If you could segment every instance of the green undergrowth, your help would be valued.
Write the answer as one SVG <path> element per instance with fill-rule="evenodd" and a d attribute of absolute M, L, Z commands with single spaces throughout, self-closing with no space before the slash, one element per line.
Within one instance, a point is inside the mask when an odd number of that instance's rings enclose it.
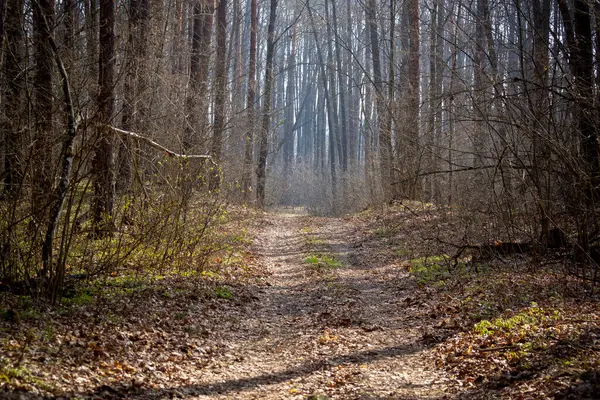
<path fill-rule="evenodd" d="M 392 227 L 381 227 L 374 230 L 373 230 L 372 234 L 373 234 L 375 238 L 381 239 L 385 239 L 389 238 L 393 236 L 397 233 L 397 229 L 396 229 Z"/>
<path fill-rule="evenodd" d="M 409 266 L 409 270 L 416 278 L 420 285 L 428 285 L 443 286 L 449 279 L 463 276 L 471 272 L 468 264 L 462 261 L 457 262 L 446 254 L 424 257 L 412 259 L 407 262 Z"/>
<path fill-rule="evenodd" d="M 36 376 L 26 368 L 21 366 L 15 367 L 10 366 L 7 360 L 0 358 L 0 388 L 4 383 L 17 390 L 28 391 L 40 389 L 48 392 L 52 392 L 54 388 L 51 384 L 51 381 L 44 380 Z"/>
<path fill-rule="evenodd" d="M 576 281 L 565 280 L 565 276 L 546 269 L 529 270 L 497 267 L 489 267 L 461 276 L 452 276 L 437 294 L 444 299 L 442 308 L 446 317 L 442 322 L 442 326 L 453 329 L 454 334 L 439 344 L 436 350 L 437 362 L 469 385 L 476 387 L 484 387 L 489 390 L 516 391 L 526 387 L 534 387 L 545 393 L 555 393 L 566 390 L 588 371 L 597 371 L 600 367 L 600 352 L 592 349 L 600 339 L 598 315 L 600 308 L 596 302 L 586 297 Z"/>
<path fill-rule="evenodd" d="M 222 209 L 216 217 L 204 219 L 206 223 L 215 223 L 214 227 L 194 228 L 197 232 L 206 231 L 197 237 L 177 244 L 169 248 L 169 241 L 176 237 L 153 237 L 149 243 L 137 244 L 130 242 L 136 238 L 132 235 L 119 235 L 73 244 L 71 257 L 75 261 L 67 265 L 65 284 L 61 296 L 55 305 L 51 306 L 41 298 L 36 298 L 35 294 L 19 295 L 8 292 L 0 292 L 0 322 L 17 323 L 40 320 L 49 310 L 65 316 L 86 309 L 101 307 L 107 300 L 112 301 L 144 298 L 148 294 L 156 293 L 165 298 L 177 298 L 181 293 L 194 292 L 194 287 L 203 288 L 198 297 L 233 299 L 233 293 L 226 288 L 227 282 L 262 281 L 262 274 L 255 266 L 253 253 L 248 250 L 253 238 L 250 228 L 251 219 Z M 85 268 L 80 265 L 81 260 L 87 260 L 92 264 Z"/>
<path fill-rule="evenodd" d="M 146 278 L 161 275 L 199 274 L 207 270 L 218 270 L 220 274 L 229 277 L 247 269 L 247 249 L 254 238 L 249 231 L 253 214 L 245 208 L 227 205 L 221 197 L 208 195 L 204 193 L 184 194 L 177 190 L 162 187 L 146 191 L 144 196 L 122 196 L 115 200 L 114 214 L 103 222 L 108 229 L 99 233 L 90 209 L 90 200 L 87 185 L 75 183 L 69 202 L 69 207 L 59 222 L 53 264 L 50 275 L 63 274 L 67 277 L 65 292 L 71 291 L 68 280 L 69 276 L 84 274 L 93 278 L 91 283 L 95 285 L 97 279 L 119 276 Z M 41 232 L 32 232 L 33 223 L 20 215 L 28 210 L 15 210 L 14 218 L 19 221 L 11 225 L 3 217 L 6 211 L 0 203 L 0 232 L 13 232 L 3 237 L 0 247 L 10 248 L 11 260 L 7 261 L 11 268 L 5 268 L 0 276 L 0 290 L 21 294 L 39 294 L 40 288 L 36 287 L 41 263 L 39 245 Z M 86 302 L 85 296 L 69 295 L 76 302 Z"/>
<path fill-rule="evenodd" d="M 37 320 L 40 316 L 42 311 L 38 303 L 28 296 L 24 296 L 20 295 L 16 296 L 9 294 L 3 294 L 0 298 L 0 321 L 10 322 L 33 321 Z"/>
<path fill-rule="evenodd" d="M 532 303 L 515 311 L 506 309 L 495 318 L 482 320 L 472 326 L 472 329 L 459 334 L 441 344 L 436 350 L 439 363 L 468 383 L 482 384 L 491 389 L 502 389 L 512 385 L 514 390 L 522 385 L 529 387 L 538 387 L 551 393 L 568 390 L 569 386 L 584 381 L 586 374 L 600 369 L 600 355 L 595 345 L 600 337 L 597 315 L 597 305 L 564 304 L 559 302 L 542 306 L 537 303 Z"/>
<path fill-rule="evenodd" d="M 85 281 L 69 288 L 64 294 L 60 305 L 67 308 L 82 307 L 95 304 L 99 298 L 116 297 L 143 296 L 146 292 L 161 291 L 164 297 L 173 297 L 174 292 L 187 290 L 184 284 L 182 288 L 178 288 L 179 283 L 184 282 L 189 283 L 193 282 L 208 287 L 214 286 L 213 291 L 216 297 L 230 299 L 234 297 L 227 287 L 222 285 L 230 280 L 231 267 L 235 265 L 238 269 L 250 268 L 243 261 L 241 256 L 232 256 L 223 260 L 217 258 L 212 268 L 200 271 L 174 271 L 164 274 L 153 274 L 137 275 L 125 274 Z M 243 279 L 244 271 L 239 271 L 239 277 Z"/>
<path fill-rule="evenodd" d="M 553 336 L 561 322 L 565 317 L 559 310 L 549 307 L 543 308 L 534 302 L 516 312 L 505 312 L 500 316 L 491 320 L 485 319 L 475 324 L 472 331 L 475 341 L 479 343 L 480 348 L 501 348 L 499 355 L 512 365 L 524 369 L 532 368 L 532 357 L 535 353 L 546 350 L 552 343 L 547 339 Z"/>

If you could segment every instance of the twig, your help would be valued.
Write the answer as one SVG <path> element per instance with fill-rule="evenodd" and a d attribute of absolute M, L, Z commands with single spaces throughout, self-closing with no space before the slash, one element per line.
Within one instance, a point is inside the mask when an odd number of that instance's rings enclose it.
<path fill-rule="evenodd" d="M 517 347 L 513 345 L 514 346 L 506 346 L 490 348 L 482 348 L 476 349 L 480 352 L 490 352 L 507 350 L 514 349 Z"/>
<path fill-rule="evenodd" d="M 599 350 L 594 346 L 585 346 L 571 340 L 563 339 L 558 338 L 552 335 L 547 335 L 547 338 L 555 341 L 560 345 L 572 346 L 578 348 L 582 350 L 589 350 L 595 352 Z"/>

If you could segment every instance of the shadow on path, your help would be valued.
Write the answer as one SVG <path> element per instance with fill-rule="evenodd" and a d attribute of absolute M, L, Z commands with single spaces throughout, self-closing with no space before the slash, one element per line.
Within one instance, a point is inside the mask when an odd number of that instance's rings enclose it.
<path fill-rule="evenodd" d="M 217 395 L 240 392 L 263 386 L 281 383 L 291 379 L 301 377 L 334 365 L 343 365 L 368 363 L 377 360 L 413 353 L 421 348 L 415 344 L 410 344 L 399 346 L 395 346 L 361 352 L 308 362 L 293 368 L 289 368 L 279 372 L 268 373 L 252 377 L 229 380 L 217 383 L 198 384 L 160 389 L 137 388 L 125 386 L 111 387 L 104 385 L 91 392 L 77 394 L 77 397 L 111 399 L 126 398 L 130 399 L 183 398 L 202 395 Z M 407 383 L 407 387 L 413 384 Z"/>

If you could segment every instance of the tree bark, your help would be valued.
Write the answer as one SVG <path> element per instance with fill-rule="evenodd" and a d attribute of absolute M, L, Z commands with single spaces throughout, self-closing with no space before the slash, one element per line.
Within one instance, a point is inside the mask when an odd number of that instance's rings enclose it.
<path fill-rule="evenodd" d="M 332 43 L 335 39 L 332 33 L 331 24 L 327 22 L 327 64 L 328 88 L 327 101 L 330 112 L 328 115 L 329 137 L 329 146 L 330 164 L 332 179 L 332 196 L 335 204 L 337 193 L 337 178 L 336 169 L 338 164 L 337 159 L 341 159 L 342 151 L 342 146 L 340 138 L 338 107 L 338 96 L 335 94 L 337 90 L 336 79 L 336 75 L 334 72 L 334 57 Z M 326 21 L 330 21 L 329 12 L 329 5 L 330 1 L 325 1 L 325 15 Z M 320 45 L 317 42 L 317 47 Z"/>
<path fill-rule="evenodd" d="M 6 48 L 2 66 L 4 78 L 3 89 L 3 98 L 2 135 L 5 143 L 4 170 L 4 191 L 2 195 L 8 197 L 14 197 L 20 188 L 23 178 L 22 151 L 22 140 L 19 114 L 22 102 L 23 88 L 23 81 L 21 71 L 21 63 L 23 55 L 23 12 L 23 0 L 6 0 L 5 28 Z"/>
<path fill-rule="evenodd" d="M 99 57 L 99 74 L 98 119 L 97 136 L 92 163 L 92 168 L 94 179 L 94 199 L 92 207 L 93 214 L 94 234 L 100 236 L 109 233 L 112 227 L 112 218 L 114 203 L 114 163 L 112 134 L 110 136 L 102 124 L 110 124 L 114 114 L 114 80 L 115 58 L 114 38 L 115 4 L 113 0 L 100 0 L 99 29 L 100 46 Z"/>
<path fill-rule="evenodd" d="M 407 116 L 408 116 L 406 133 L 409 149 L 408 153 L 409 176 L 416 176 L 416 173 L 419 169 L 419 122 L 420 100 L 420 45 L 419 22 L 419 0 L 409 0 L 408 7 L 409 34 L 410 39 L 408 65 L 408 80 L 407 95 L 408 105 Z M 419 199 L 421 190 L 420 185 L 420 180 L 416 179 L 410 186 L 407 196 L 412 199 Z"/>
<path fill-rule="evenodd" d="M 140 130 L 138 123 L 143 112 L 137 104 L 146 102 L 139 98 L 143 80 L 141 76 L 146 53 L 145 47 L 148 12 L 148 0 L 129 0 L 128 38 L 127 45 L 127 68 L 125 76 L 122 115 L 121 124 L 124 130 Z M 118 179 L 116 183 L 116 191 L 121 194 L 128 192 L 131 188 L 133 169 L 132 163 L 133 153 L 132 141 L 128 136 L 119 141 L 118 158 Z"/>
<path fill-rule="evenodd" d="M 295 88 L 296 84 L 295 79 L 296 49 L 296 33 L 295 28 L 293 28 L 291 49 L 289 51 L 287 59 L 287 66 L 285 110 L 285 120 L 284 127 L 283 150 L 284 178 L 288 184 L 291 165 L 293 161 L 294 143 L 294 114 Z"/>
<path fill-rule="evenodd" d="M 373 71 L 373 82 L 375 89 L 376 108 L 378 120 L 378 132 L 380 155 L 380 178 L 384 196 L 384 200 L 388 200 L 392 195 L 391 178 L 392 174 L 391 163 L 391 136 L 389 130 L 389 125 L 386 121 L 388 117 L 385 102 L 382 75 L 380 52 L 377 16 L 376 17 L 377 4 L 375 0 L 369 0 L 365 6 L 366 12 L 367 22 L 369 26 L 371 54 Z"/>
<path fill-rule="evenodd" d="M 348 168 L 348 129 L 346 93 L 347 89 L 341 54 L 342 52 L 340 44 L 337 19 L 337 13 L 336 0 L 331 0 L 331 5 L 333 21 L 333 29 L 335 48 L 335 53 L 337 73 L 339 97 L 340 120 L 341 124 L 340 129 L 341 153 L 340 157 L 342 170 L 345 174 Z"/>
<path fill-rule="evenodd" d="M 59 55 L 58 49 L 50 32 L 48 22 L 40 12 L 41 20 L 41 29 L 50 33 L 47 37 L 51 59 L 53 55 L 61 78 L 66 118 L 66 130 L 62 144 L 61 161 L 61 166 L 58 184 L 53 194 L 46 231 L 42 248 L 42 268 L 41 275 L 44 289 L 46 289 L 53 305 L 59 297 L 64 281 L 66 262 L 66 256 L 63 252 L 54 266 L 53 253 L 54 238 L 63 204 L 69 187 L 73 158 L 73 144 L 77 132 L 76 127 L 74 106 L 67 72 L 64 64 Z M 40 3 L 36 3 L 39 12 L 42 11 Z"/>
<path fill-rule="evenodd" d="M 217 47 L 216 52 L 216 62 L 215 66 L 216 70 L 215 89 L 215 108 L 214 125 L 211 152 L 214 161 L 217 167 L 213 168 L 209 181 L 209 190 L 214 191 L 220 189 L 221 177 L 221 164 L 223 141 L 223 137 L 225 125 L 225 99 L 227 87 L 227 72 L 226 63 L 227 49 L 226 44 L 227 14 L 227 0 L 220 0 L 217 10 L 216 43 Z"/>
<path fill-rule="evenodd" d="M 186 121 L 184 131 L 183 144 L 184 152 L 189 151 L 200 142 L 205 140 L 204 134 L 206 119 L 206 104 L 208 81 L 208 65 L 210 58 L 210 47 L 212 35 L 212 30 L 214 10 L 214 0 L 197 0 L 194 6 L 193 31 L 192 48 L 190 60 L 190 71 L 189 84 L 186 102 Z"/>
<path fill-rule="evenodd" d="M 321 49 L 316 30 L 316 27 L 311 7 L 307 0 L 307 6 L 314 40 L 320 68 L 320 75 L 324 92 L 324 96 L 326 104 L 327 115 L 329 135 L 329 145 L 330 169 L 332 181 L 332 199 L 336 200 L 337 192 L 337 181 L 335 163 L 335 147 L 334 140 L 336 128 L 334 122 L 336 118 L 334 115 L 334 107 L 327 80 L 327 74 L 325 68 L 325 61 Z"/>
<path fill-rule="evenodd" d="M 251 0 L 250 48 L 248 72 L 248 85 L 246 101 L 247 117 L 247 121 L 245 139 L 244 166 L 242 181 L 242 186 L 246 202 L 250 199 L 250 195 L 252 182 L 252 171 L 254 155 L 253 147 L 254 143 L 254 117 L 255 109 L 254 105 L 255 99 L 256 75 L 257 34 L 258 15 L 257 14 L 257 0 Z"/>
<path fill-rule="evenodd" d="M 86 29 L 86 55 L 89 60 L 98 60 L 98 0 L 84 0 Z M 97 80 L 91 79 L 90 84 L 86 87 L 88 96 L 91 101 L 98 94 Z M 94 77 L 98 76 L 98 62 L 87 62 L 89 76 Z"/>
<path fill-rule="evenodd" d="M 32 154 L 32 165 L 33 177 L 32 181 L 33 213 L 41 221 L 46 213 L 46 206 L 53 182 L 53 174 L 52 145 L 54 140 L 53 107 L 53 67 L 52 52 L 50 46 L 50 37 L 52 33 L 49 27 L 54 27 L 55 13 L 53 0 L 36 0 L 37 6 L 33 7 L 34 25 L 35 57 L 36 67 L 34 81 L 34 88 L 35 100 L 33 105 L 35 121 L 34 138 Z"/>
<path fill-rule="evenodd" d="M 279 0 L 270 0 L 270 12 L 267 36 L 267 46 L 266 61 L 264 95 L 264 99 L 262 123 L 260 134 L 260 140 L 257 171 L 257 205 L 260 210 L 265 209 L 266 166 L 268 151 L 268 139 L 270 120 L 272 95 L 273 75 L 273 61 L 275 46 L 275 39 L 274 35 L 276 19 L 276 11 Z"/>
<path fill-rule="evenodd" d="M 549 113 L 547 112 L 549 91 L 547 86 L 549 57 L 550 13 L 550 0 L 532 0 L 533 22 L 533 74 L 532 78 L 533 84 L 531 90 L 528 90 L 529 106 L 532 117 L 532 129 L 534 133 L 533 142 L 533 160 L 532 179 L 537 191 L 537 206 L 539 214 L 540 228 L 540 242 L 545 248 L 550 240 L 550 222 L 552 203 L 550 198 L 551 178 L 548 173 L 551 169 L 551 154 L 548 147 L 549 141 L 550 122 L 547 117 Z"/>

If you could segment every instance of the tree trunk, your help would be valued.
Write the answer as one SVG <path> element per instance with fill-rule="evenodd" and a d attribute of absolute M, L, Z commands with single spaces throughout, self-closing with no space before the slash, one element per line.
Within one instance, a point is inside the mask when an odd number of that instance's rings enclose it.
<path fill-rule="evenodd" d="M 279 0 L 270 0 L 270 12 L 267 36 L 267 49 L 266 60 L 263 113 L 262 124 L 260 134 L 259 156 L 257 170 L 257 205 L 260 210 L 264 209 L 265 204 L 266 168 L 268 149 L 268 138 L 270 121 L 271 107 L 271 100 L 273 80 L 273 62 L 275 46 L 275 39 L 274 34 L 276 19 L 276 11 Z"/>
<path fill-rule="evenodd" d="M 337 194 L 337 178 L 336 174 L 337 158 L 340 158 L 342 153 L 342 146 L 340 140 L 338 106 L 338 98 L 335 94 L 337 90 L 336 79 L 336 75 L 334 72 L 333 51 L 332 42 L 335 40 L 332 34 L 331 26 L 328 22 L 327 27 L 327 61 L 328 91 L 327 96 L 328 114 L 330 167 L 332 179 L 332 198 L 335 205 Z M 325 15 L 326 21 L 330 21 L 329 14 L 329 1 L 325 1 Z M 319 47 L 319 43 L 317 43 L 317 48 Z"/>
<path fill-rule="evenodd" d="M 453 193 L 454 191 L 454 142 L 456 121 L 456 113 L 455 90 L 459 79 L 458 72 L 458 56 L 459 48 L 457 43 L 459 28 L 459 24 L 462 7 L 458 4 L 458 9 L 455 16 L 451 13 L 452 32 L 450 41 L 452 46 L 451 59 L 451 70 L 448 105 L 448 136 L 447 140 L 448 153 L 448 157 L 447 161 L 449 173 L 448 178 L 448 187 L 447 204 L 451 206 L 454 201 Z"/>
<path fill-rule="evenodd" d="M 65 66 L 73 62 L 74 52 L 73 54 L 74 46 L 74 36 L 76 23 L 75 14 L 75 0 L 63 0 L 64 28 L 64 36 L 63 40 L 66 50 L 66 59 Z"/>
<path fill-rule="evenodd" d="M 485 80 L 485 31 L 484 22 L 485 18 L 484 9 L 484 3 L 488 0 L 477 0 L 476 38 L 473 58 L 474 78 L 473 108 L 475 112 L 475 128 L 473 148 L 475 156 L 473 162 L 473 167 L 478 169 L 483 166 L 487 141 L 486 136 L 487 131 L 485 122 L 488 117 L 488 98 L 486 95 Z M 479 186 L 483 184 L 483 178 L 481 170 L 475 171 L 476 177 L 476 185 Z"/>
<path fill-rule="evenodd" d="M 216 54 L 215 105 L 214 128 L 211 149 L 211 155 L 216 166 L 210 175 L 209 184 L 209 190 L 214 191 L 220 189 L 221 173 L 219 169 L 222 168 L 221 164 L 223 141 L 223 137 L 225 125 L 225 99 L 227 87 L 227 71 L 226 64 L 227 48 L 226 44 L 227 14 L 227 0 L 220 0 L 217 11 L 216 44 L 217 45 Z"/>
<path fill-rule="evenodd" d="M 52 146 L 54 139 L 53 108 L 53 59 L 49 41 L 52 33 L 49 27 L 54 27 L 55 13 L 53 0 L 36 0 L 39 6 L 33 7 L 34 25 L 35 57 L 36 67 L 34 81 L 34 88 L 35 100 L 33 105 L 35 121 L 34 140 L 32 154 L 32 165 L 33 177 L 32 181 L 33 213 L 42 222 L 42 216 L 46 214 L 46 207 L 53 182 L 53 171 Z"/>
<path fill-rule="evenodd" d="M 371 58 L 373 69 L 373 81 L 375 88 L 376 109 L 378 118 L 378 133 L 380 153 L 380 177 L 383 190 L 384 200 L 388 200 L 391 196 L 391 136 L 389 130 L 389 124 L 386 122 L 388 117 L 385 102 L 382 78 L 382 73 L 380 57 L 379 36 L 377 27 L 378 23 L 376 14 L 377 4 L 375 0 L 369 0 L 366 6 L 366 14 L 370 35 Z"/>
<path fill-rule="evenodd" d="M 347 0 L 346 5 L 346 33 L 345 33 L 347 49 L 345 63 L 347 70 L 347 81 L 348 99 L 347 103 L 348 115 L 348 126 L 347 130 L 348 136 L 348 163 L 351 168 L 355 166 L 358 157 L 357 154 L 358 130 L 359 114 L 358 106 L 359 100 L 359 91 L 354 87 L 358 84 L 354 79 L 354 63 L 353 54 L 354 50 L 353 46 L 352 17 L 352 12 L 351 1 Z"/>
<path fill-rule="evenodd" d="M 571 62 L 578 102 L 578 112 L 579 128 L 581 139 L 581 149 L 586 167 L 586 172 L 588 176 L 590 187 L 597 191 L 600 183 L 600 169 L 597 132 L 595 123 L 597 112 L 594 108 L 593 103 L 594 78 L 593 59 L 593 47 L 590 10 L 588 2 L 584 0 L 574 0 L 574 29 L 576 49 L 572 49 Z"/>
<path fill-rule="evenodd" d="M 408 153 L 409 176 L 414 177 L 407 194 L 410 199 L 419 199 L 421 190 L 420 178 L 418 178 L 419 164 L 419 122 L 420 100 L 420 46 L 419 23 L 419 4 L 418 0 L 410 0 L 408 4 L 409 37 L 410 39 L 408 63 L 408 67 L 407 108 L 407 116 L 408 116 L 406 133 L 409 149 Z"/>
<path fill-rule="evenodd" d="M 437 76 L 437 49 L 436 42 L 438 13 L 439 9 L 437 0 L 434 0 L 430 11 L 429 64 L 428 107 L 428 112 L 426 126 L 426 152 L 425 157 L 427 170 L 432 171 L 436 171 L 433 165 L 434 157 L 434 138 L 436 126 L 436 115 L 435 111 L 437 107 L 437 95 L 436 97 L 437 84 L 436 80 Z M 430 202 L 433 201 L 433 190 L 435 175 L 432 175 L 425 178 L 425 199 Z"/>
<path fill-rule="evenodd" d="M 436 171 L 439 166 L 439 142 L 441 134 L 442 120 L 442 94 L 443 42 L 444 8 L 441 0 L 435 0 L 431 13 L 429 67 L 430 71 L 429 76 L 429 112 L 427 126 L 428 126 L 427 159 L 428 159 L 427 166 L 429 171 Z M 440 202 L 439 189 L 439 182 L 435 174 L 427 178 L 427 183 L 426 188 L 429 201 L 436 202 Z"/>
<path fill-rule="evenodd" d="M 287 58 L 287 68 L 286 87 L 285 91 L 286 95 L 285 102 L 285 118 L 284 127 L 283 150 L 284 178 L 287 185 L 289 182 L 289 178 L 290 168 L 293 161 L 294 143 L 294 116 L 295 88 L 296 84 L 295 79 L 296 49 L 296 32 L 294 26 L 292 34 L 292 46 Z"/>
<path fill-rule="evenodd" d="M 109 125 L 113 117 L 114 109 L 114 84 L 115 52 L 114 41 L 115 3 L 111 0 L 100 0 L 99 29 L 99 42 L 100 46 L 99 57 L 99 77 L 98 112 L 98 121 L 97 136 L 92 164 L 92 168 L 94 179 L 94 200 L 92 205 L 94 229 L 95 235 L 101 236 L 111 231 L 114 202 L 114 172 L 113 141 L 112 136 L 103 125 Z"/>
<path fill-rule="evenodd" d="M 320 75 L 322 83 L 326 105 L 329 134 L 329 157 L 332 182 L 332 198 L 335 201 L 337 194 L 337 184 L 335 162 L 335 145 L 334 140 L 336 128 L 335 122 L 336 118 L 334 115 L 334 104 L 332 104 L 332 97 L 329 91 L 329 88 L 327 80 L 327 74 L 325 68 L 325 61 L 321 49 L 316 30 L 316 27 L 311 7 L 307 2 L 307 7 L 316 48 L 320 67 Z"/>
<path fill-rule="evenodd" d="M 98 0 L 84 0 L 86 27 L 86 55 L 89 60 L 98 60 Z M 89 99 L 90 100 L 94 99 L 98 92 L 97 81 L 91 78 L 90 83 L 86 88 Z M 87 63 L 88 69 L 88 75 L 94 77 L 98 76 L 98 63 L 91 61 Z"/>
<path fill-rule="evenodd" d="M 315 139 L 314 137 L 315 143 L 314 167 L 320 175 L 324 175 L 326 155 L 325 146 L 326 128 L 325 97 L 325 86 L 321 85 L 317 85 L 317 94 L 318 98 L 316 108 Z M 326 78 L 323 77 L 323 68 L 318 68 L 316 73 L 320 82 L 323 82 Z"/>
<path fill-rule="evenodd" d="M 242 186 L 246 202 L 250 199 L 250 195 L 252 182 L 252 168 L 254 163 L 253 157 L 254 153 L 253 149 L 254 141 L 254 117 L 255 109 L 254 105 L 255 99 L 256 75 L 257 34 L 258 15 L 257 14 L 257 0 L 251 0 L 251 16 L 250 39 L 250 48 L 248 72 L 248 85 L 246 102 L 247 114 L 247 121 L 245 139 L 244 166 L 242 181 Z"/>
<path fill-rule="evenodd" d="M 186 118 L 184 131 L 183 144 L 184 152 L 188 152 L 200 142 L 205 140 L 204 134 L 206 119 L 206 104 L 208 81 L 208 65 L 210 58 L 210 46 L 211 42 L 214 8 L 214 0 L 197 0 L 194 6 L 192 49 L 190 59 L 189 86 L 186 101 Z"/>
<path fill-rule="evenodd" d="M 531 90 L 527 90 L 530 101 L 530 111 L 532 115 L 533 144 L 533 161 L 532 178 L 537 191 L 537 203 L 540 221 L 540 243 L 546 247 L 550 240 L 550 223 L 552 202 L 550 197 L 551 183 L 549 173 L 551 166 L 551 154 L 548 147 L 549 142 L 550 122 L 547 117 L 548 97 L 549 93 L 547 88 L 549 55 L 548 43 L 550 32 L 550 0 L 532 0 L 533 22 L 533 74 L 532 78 L 533 84 Z"/>
<path fill-rule="evenodd" d="M 138 113 L 140 112 L 137 105 L 140 101 L 140 82 L 141 66 L 144 62 L 145 49 L 145 26 L 147 23 L 148 9 L 147 11 L 148 4 L 147 0 L 129 0 L 129 7 L 128 35 L 127 50 L 127 68 L 125 75 L 121 125 L 124 130 L 129 131 L 136 131 L 140 129 L 137 123 L 139 119 Z M 119 194 L 125 193 L 130 190 L 132 181 L 132 153 L 133 151 L 131 138 L 125 137 L 119 141 L 118 158 L 118 179 L 116 183 L 116 189 Z"/>
<path fill-rule="evenodd" d="M 348 143 L 347 112 L 346 91 L 347 89 L 342 62 L 341 55 L 342 50 L 340 44 L 337 20 L 336 0 L 330 0 L 333 20 L 333 29 L 335 48 L 335 53 L 337 73 L 339 97 L 340 120 L 341 124 L 340 135 L 339 139 L 341 142 L 341 166 L 344 173 L 347 171 L 348 165 Z"/>
<path fill-rule="evenodd" d="M 62 246 L 57 261 L 53 259 L 54 238 L 63 205 L 69 186 L 73 157 L 73 145 L 76 134 L 75 114 L 67 72 L 64 64 L 59 56 L 58 49 L 49 28 L 47 19 L 42 18 L 40 28 L 50 34 L 46 37 L 51 59 L 53 55 L 62 81 L 66 120 L 66 129 L 62 144 L 61 161 L 61 166 L 58 184 L 54 192 L 50 207 L 45 237 L 42 246 L 42 266 L 41 275 L 43 288 L 54 305 L 60 296 L 64 280 L 67 257 Z M 43 12 L 39 2 L 34 5 L 39 12 Z"/>
<path fill-rule="evenodd" d="M 22 150 L 22 140 L 19 114 L 24 93 L 21 65 L 23 54 L 23 12 L 23 0 L 6 0 L 5 29 L 6 47 L 2 66 L 4 78 L 3 87 L 3 94 L 2 135 L 5 143 L 4 170 L 4 189 L 3 196 L 11 197 L 15 196 L 20 188 L 23 179 Z"/>
<path fill-rule="evenodd" d="M 374 131 L 373 126 L 372 110 L 373 104 L 373 87 L 372 83 L 368 78 L 370 70 L 369 69 L 369 62 L 372 58 L 369 45 L 364 46 L 364 59 L 365 71 L 361 82 L 365 92 L 362 104 L 362 113 L 364 121 L 362 129 L 362 140 L 358 139 L 358 144 L 363 143 L 364 159 L 364 178 L 368 187 L 369 194 L 369 198 L 373 200 L 374 196 L 375 185 L 373 177 L 375 168 L 374 163 L 373 135 Z M 365 38 L 365 42 L 369 42 L 370 35 L 367 28 L 364 32 Z M 365 21 L 369 21 L 367 9 L 365 6 Z"/>

